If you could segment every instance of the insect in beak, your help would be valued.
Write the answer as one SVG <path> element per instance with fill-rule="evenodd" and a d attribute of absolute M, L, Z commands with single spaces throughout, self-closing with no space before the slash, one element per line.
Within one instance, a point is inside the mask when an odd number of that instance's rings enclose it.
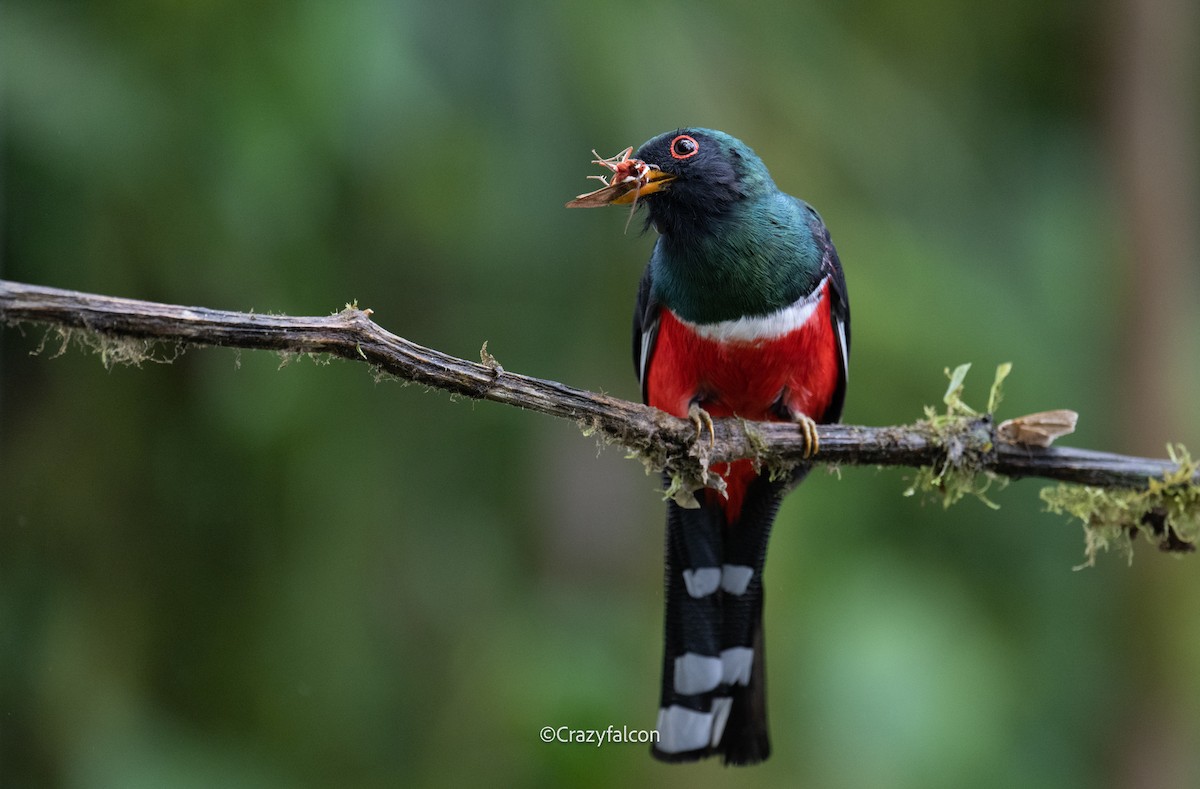
<path fill-rule="evenodd" d="M 639 196 L 658 192 L 676 177 L 663 172 L 656 166 L 630 156 L 634 150 L 630 147 L 611 157 L 603 158 L 593 149 L 594 158 L 591 162 L 610 170 L 611 176 L 593 175 L 588 178 L 599 180 L 604 186 L 597 190 L 579 196 L 565 205 L 569 208 L 581 208 L 598 207 L 614 204 L 631 204 L 630 216 L 626 224 L 626 231 L 636 209 Z"/>

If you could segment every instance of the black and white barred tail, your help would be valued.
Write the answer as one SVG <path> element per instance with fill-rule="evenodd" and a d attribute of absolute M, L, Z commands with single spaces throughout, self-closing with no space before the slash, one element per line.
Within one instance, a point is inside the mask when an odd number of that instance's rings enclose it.
<path fill-rule="evenodd" d="M 786 489 L 799 480 L 771 482 L 764 475 L 750 483 L 739 518 L 730 524 L 720 504 L 705 501 L 699 509 L 685 509 L 669 501 L 666 535 L 666 615 L 663 678 L 654 756 L 667 762 L 689 761 L 720 754 L 727 764 L 752 764 L 765 760 L 770 752 L 766 710 L 764 646 L 762 619 L 763 593 L 762 577 L 771 526 Z"/>

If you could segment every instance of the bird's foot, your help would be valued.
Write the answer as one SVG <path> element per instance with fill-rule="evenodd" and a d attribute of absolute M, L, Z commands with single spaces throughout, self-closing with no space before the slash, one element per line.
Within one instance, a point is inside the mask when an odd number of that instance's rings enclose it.
<path fill-rule="evenodd" d="M 715 429 L 713 421 L 709 413 L 702 408 L 698 403 L 694 402 L 689 405 L 688 417 L 696 426 L 697 431 L 696 436 L 697 441 L 699 441 L 704 430 L 707 429 L 709 433 L 709 449 L 711 450 L 715 445 Z"/>
<path fill-rule="evenodd" d="M 813 419 L 804 414 L 800 413 L 793 416 L 792 418 L 799 428 L 804 438 L 804 449 L 802 453 L 803 458 L 807 459 L 817 454 L 819 450 L 819 438 L 817 424 Z"/>

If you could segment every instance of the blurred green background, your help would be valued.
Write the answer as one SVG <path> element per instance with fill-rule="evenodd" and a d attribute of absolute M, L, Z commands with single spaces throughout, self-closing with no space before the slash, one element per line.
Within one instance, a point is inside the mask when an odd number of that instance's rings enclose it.
<path fill-rule="evenodd" d="M 1080 526 L 1041 512 L 1032 480 L 997 493 L 998 513 L 970 501 L 951 509 L 902 497 L 904 472 L 855 469 L 815 475 L 784 504 L 766 571 L 772 760 L 751 770 L 656 764 L 641 745 L 543 745 L 541 727 L 653 726 L 660 667 L 662 506 L 652 476 L 563 421 L 374 380 L 363 365 L 290 363 L 270 354 L 193 348 L 172 364 L 105 370 L 97 356 L 40 347 L 43 330 L 24 326 L 0 332 L 0 784 L 19 787 L 575 785 L 894 787 L 1194 787 L 1200 785 L 1200 560 L 1163 557 L 1142 543 L 1132 567 L 1115 554 L 1083 572 Z M 754 146 L 780 185 L 821 210 L 847 269 L 855 342 L 845 420 L 876 425 L 911 422 L 944 391 L 943 367 L 973 361 L 966 398 L 981 406 L 996 363 L 1015 363 L 1000 417 L 1065 406 L 1082 413 L 1074 445 L 1160 455 L 1169 439 L 1200 449 L 1200 384 L 1197 9 L 1183 0 L 768 3 L 309 2 L 7 0 L 0 7 L 3 278 L 114 295 L 230 309 L 324 315 L 357 298 L 391 332 L 472 359 L 485 339 L 505 368 L 636 399 L 627 341 L 635 287 L 653 238 L 623 231 L 623 211 L 563 211 L 563 201 L 593 187 L 590 149 L 607 155 L 682 124 L 722 128 Z"/>

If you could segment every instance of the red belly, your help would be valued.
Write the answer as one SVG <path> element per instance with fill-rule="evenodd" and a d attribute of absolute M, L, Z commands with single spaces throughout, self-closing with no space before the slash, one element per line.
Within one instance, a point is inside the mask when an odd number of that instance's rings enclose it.
<path fill-rule="evenodd" d="M 755 421 L 780 421 L 774 407 L 781 397 L 791 411 L 819 420 L 829 405 L 838 384 L 838 350 L 832 327 L 827 292 L 823 292 L 821 301 L 806 323 L 784 335 L 764 340 L 722 342 L 700 336 L 666 309 L 662 310 L 655 349 L 648 370 L 647 389 L 649 404 L 678 417 L 686 418 L 690 403 L 695 399 L 714 418 L 736 415 Z M 746 487 L 755 475 L 750 460 L 740 460 L 721 470 L 726 479 L 728 498 L 721 502 L 730 523 L 738 519 Z"/>

